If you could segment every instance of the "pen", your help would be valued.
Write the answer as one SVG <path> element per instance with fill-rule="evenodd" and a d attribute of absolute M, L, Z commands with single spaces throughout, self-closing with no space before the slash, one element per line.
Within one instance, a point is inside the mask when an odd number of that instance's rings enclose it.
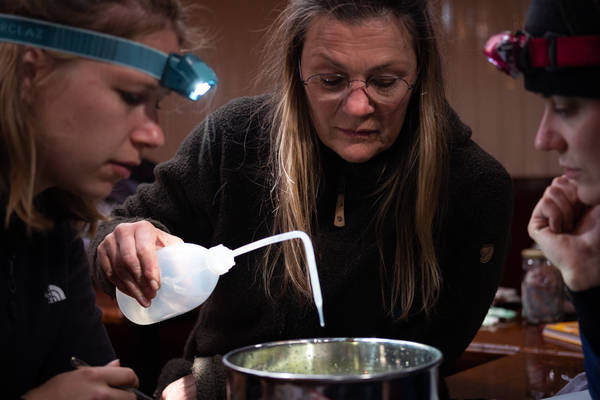
<path fill-rule="evenodd" d="M 135 388 L 128 388 L 117 386 L 116 388 L 134 393 L 138 399 L 149 400 L 154 400 L 153 398 L 149 396 Z M 82 367 L 89 367 L 89 363 L 88 365 L 85 361 L 79 359 L 79 358 L 72 356 L 71 359 L 71 364 L 73 368 L 78 369 Z"/>

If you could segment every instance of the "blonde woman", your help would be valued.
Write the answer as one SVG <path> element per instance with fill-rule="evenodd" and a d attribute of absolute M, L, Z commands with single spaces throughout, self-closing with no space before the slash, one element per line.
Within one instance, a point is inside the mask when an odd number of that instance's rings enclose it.
<path fill-rule="evenodd" d="M 5 366 L 2 376 L 2 397 L 12 399 L 133 399 L 137 396 L 126 389 L 138 386 L 138 378 L 132 370 L 120 366 L 103 325 L 90 278 L 89 266 L 79 233 L 86 226 L 93 229 L 99 218 L 94 202 L 107 196 L 116 181 L 127 177 L 140 161 L 142 148 L 161 146 L 165 138 L 157 120 L 156 106 L 168 91 L 146 70 L 154 66 L 147 58 L 139 63 L 126 56 L 130 53 L 152 55 L 156 61 L 164 61 L 169 53 L 176 54 L 184 38 L 182 9 L 177 0 L 103 0 L 11 1 L 3 0 L 0 5 L 0 207 L 0 288 L 2 361 Z M 92 366 L 74 370 L 70 357 L 77 357 Z M 110 50 L 116 45 L 122 50 L 117 57 Z"/>
<path fill-rule="evenodd" d="M 235 100 L 207 118 L 183 143 L 175 157 L 157 168 L 157 183 L 143 187 L 115 214 L 116 219 L 102 228 L 96 255 L 97 277 L 110 289 L 115 286 L 148 306 L 160 284 L 155 249 L 183 240 L 209 247 L 222 243 L 231 249 L 271 234 L 297 229 L 309 232 L 315 246 L 324 302 L 325 327 L 321 329 L 311 298 L 311 291 L 300 246 L 292 242 L 237 257 L 235 266 L 221 278 L 211 297 L 200 307 L 197 326 L 190 336 L 183 359 L 171 361 L 163 370 L 158 390 L 175 380 L 163 393 L 164 399 L 184 391 L 199 398 L 223 398 L 225 376 L 218 357 L 237 347 L 271 340 L 331 336 L 375 336 L 418 341 L 438 347 L 444 353 L 446 373 L 476 333 L 492 301 L 504 263 L 511 213 L 511 181 L 504 168 L 470 139 L 470 131 L 446 103 L 438 51 L 427 1 L 383 1 L 291 0 L 275 24 L 265 72 L 274 89 L 269 95 Z"/>

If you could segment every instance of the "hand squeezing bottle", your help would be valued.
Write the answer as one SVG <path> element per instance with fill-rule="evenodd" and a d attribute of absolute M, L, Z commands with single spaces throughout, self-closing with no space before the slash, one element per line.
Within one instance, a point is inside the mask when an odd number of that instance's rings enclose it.
<path fill-rule="evenodd" d="M 210 295 L 216 286 L 219 276 L 227 272 L 235 264 L 234 257 L 274 243 L 292 239 L 301 239 L 304 246 L 314 301 L 318 312 L 321 326 L 325 326 L 322 307 L 322 297 L 312 242 L 306 233 L 301 231 L 291 231 L 262 239 L 232 250 L 220 245 L 207 249 L 199 245 L 188 243 L 182 243 L 161 248 L 157 252 L 158 263 L 161 275 L 161 286 L 148 308 L 142 306 L 133 298 L 116 289 L 116 296 L 119 307 L 125 316 L 134 323 L 142 325 L 147 325 L 171 318 L 191 310 L 203 303 Z"/>

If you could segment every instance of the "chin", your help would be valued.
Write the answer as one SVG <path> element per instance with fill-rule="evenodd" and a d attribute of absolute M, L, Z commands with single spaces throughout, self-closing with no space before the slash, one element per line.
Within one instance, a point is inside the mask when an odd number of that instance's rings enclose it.
<path fill-rule="evenodd" d="M 335 151 L 341 158 L 347 162 L 352 163 L 364 163 L 370 160 L 378 154 L 377 152 L 369 151 L 368 152 L 364 151 L 355 151 L 339 152 Z"/>
<path fill-rule="evenodd" d="M 112 192 L 114 185 L 112 182 L 98 182 L 96 184 L 82 188 L 77 194 L 81 197 L 87 199 L 97 201 L 104 199 Z"/>

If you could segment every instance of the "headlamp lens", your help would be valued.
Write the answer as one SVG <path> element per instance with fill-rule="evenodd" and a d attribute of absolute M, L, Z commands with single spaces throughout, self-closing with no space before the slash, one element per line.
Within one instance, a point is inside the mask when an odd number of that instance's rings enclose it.
<path fill-rule="evenodd" d="M 201 83 L 197 83 L 195 88 L 190 95 L 189 98 L 195 101 L 201 96 L 207 93 L 212 87 L 211 85 L 205 82 L 199 82 Z"/>

